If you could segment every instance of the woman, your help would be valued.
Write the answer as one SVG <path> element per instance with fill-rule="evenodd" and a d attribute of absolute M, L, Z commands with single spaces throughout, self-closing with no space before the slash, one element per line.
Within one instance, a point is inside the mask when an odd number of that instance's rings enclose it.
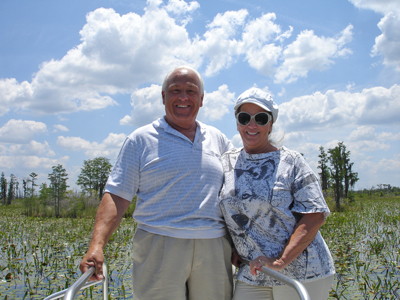
<path fill-rule="evenodd" d="M 302 156 L 297 152 L 284 147 L 278 148 L 272 144 L 269 137 L 278 115 L 278 108 L 270 95 L 257 88 L 251 88 L 240 95 L 234 108 L 237 122 L 237 128 L 243 141 L 243 148 L 230 150 L 222 156 L 225 180 L 220 195 L 220 205 L 237 252 L 232 259 L 235 266 L 239 257 L 250 260 L 250 266 L 241 265 L 238 273 L 234 299 L 272 299 L 276 300 L 299 299 L 295 290 L 257 270 L 264 266 L 271 268 L 303 283 L 312 300 L 327 299 L 331 288 L 335 271 L 334 264 L 328 248 L 319 232 L 320 227 L 330 213 L 325 201 L 317 178 Z"/>

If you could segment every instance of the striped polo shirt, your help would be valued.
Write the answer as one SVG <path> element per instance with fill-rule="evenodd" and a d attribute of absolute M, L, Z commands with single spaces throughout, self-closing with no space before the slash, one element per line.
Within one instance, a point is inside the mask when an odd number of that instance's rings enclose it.
<path fill-rule="evenodd" d="M 153 233 L 179 238 L 214 238 L 222 236 L 227 232 L 218 203 L 218 196 L 223 180 L 223 172 L 220 158 L 222 154 L 233 147 L 224 134 L 215 128 L 196 121 L 197 125 L 195 138 L 193 142 L 173 128 L 162 118 L 136 130 L 126 138 L 106 185 L 106 191 L 131 201 L 137 194 L 137 204 L 133 216 L 140 228 Z"/>

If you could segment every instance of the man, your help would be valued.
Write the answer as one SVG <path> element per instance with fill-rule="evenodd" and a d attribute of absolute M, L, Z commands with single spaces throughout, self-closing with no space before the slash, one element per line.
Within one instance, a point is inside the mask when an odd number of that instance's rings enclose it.
<path fill-rule="evenodd" d="M 95 265 L 96 271 L 93 279 L 102 279 L 103 250 L 111 235 L 119 225 L 123 215 L 136 193 L 137 197 L 136 209 L 133 215 L 138 224 L 133 241 L 133 299 L 155 300 L 159 299 L 184 300 L 214 300 L 231 299 L 232 285 L 231 248 L 217 200 L 223 177 L 220 155 L 232 147 L 225 136 L 219 131 L 196 120 L 197 114 L 203 103 L 204 91 L 203 80 L 196 70 L 186 67 L 180 67 L 167 74 L 162 89 L 162 98 L 166 113 L 164 117 L 134 131 L 125 141 L 106 186 L 106 192 L 101 202 L 97 213 L 93 235 L 88 251 L 80 265 L 81 272 L 85 272 L 89 266 Z"/>

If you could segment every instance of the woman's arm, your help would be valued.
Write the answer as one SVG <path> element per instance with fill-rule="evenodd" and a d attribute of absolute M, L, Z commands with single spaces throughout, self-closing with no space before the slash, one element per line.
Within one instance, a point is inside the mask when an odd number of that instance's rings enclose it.
<path fill-rule="evenodd" d="M 314 239 L 320 227 L 324 224 L 325 220 L 324 213 L 312 213 L 308 214 L 304 214 L 298 223 L 289 239 L 289 240 L 279 256 L 275 258 L 271 258 L 260 256 L 250 262 L 251 273 L 256 276 L 256 270 L 260 269 L 262 266 L 266 266 L 277 271 L 282 270 L 301 254 Z"/>

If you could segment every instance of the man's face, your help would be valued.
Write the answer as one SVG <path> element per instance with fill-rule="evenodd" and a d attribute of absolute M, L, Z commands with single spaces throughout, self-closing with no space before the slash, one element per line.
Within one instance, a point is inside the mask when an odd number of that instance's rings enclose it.
<path fill-rule="evenodd" d="M 165 91 L 162 92 L 163 104 L 165 105 L 166 115 L 166 120 L 169 124 L 172 127 L 179 131 L 179 129 L 188 129 L 195 125 L 195 120 L 198 112 L 203 103 L 203 94 L 201 94 L 199 78 L 197 76 L 193 71 L 185 69 L 178 69 L 172 73 L 168 78 Z"/>

